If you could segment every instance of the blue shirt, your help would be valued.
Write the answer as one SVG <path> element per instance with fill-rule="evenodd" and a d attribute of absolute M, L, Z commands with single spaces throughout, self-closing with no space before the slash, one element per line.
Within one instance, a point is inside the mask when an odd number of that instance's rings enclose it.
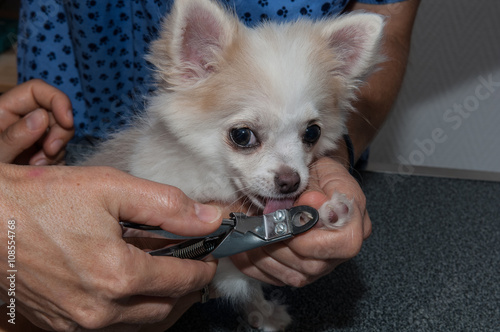
<path fill-rule="evenodd" d="M 76 132 L 75 137 L 105 137 L 107 133 L 117 130 L 126 123 L 135 112 L 140 112 L 144 104 L 143 97 L 153 89 L 150 69 L 144 58 L 149 44 L 157 35 L 160 21 L 170 9 L 173 0 L 48 0 L 42 1 L 22 0 L 18 41 L 18 79 L 20 83 L 33 78 L 40 78 L 60 89 L 70 97 L 73 106 Z M 292 20 L 302 17 L 315 19 L 338 14 L 344 10 L 350 0 L 219 0 L 235 10 L 241 21 L 251 27 L 263 20 Z M 358 0 L 363 3 L 382 4 L 398 2 L 403 0 Z"/>

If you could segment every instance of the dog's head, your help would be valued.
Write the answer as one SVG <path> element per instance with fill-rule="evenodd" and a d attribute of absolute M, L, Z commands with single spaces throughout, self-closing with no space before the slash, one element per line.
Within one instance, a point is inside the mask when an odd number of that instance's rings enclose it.
<path fill-rule="evenodd" d="M 314 159 L 335 149 L 338 140 L 345 131 L 345 120 L 360 81 L 370 72 L 379 60 L 378 50 L 383 27 L 383 19 L 377 15 L 364 13 L 344 15 L 334 19 L 313 22 L 305 20 L 284 24 L 264 23 L 254 29 L 247 28 L 233 15 L 212 1 L 204 0 L 176 1 L 170 15 L 164 23 L 160 38 L 152 44 L 151 53 L 148 59 L 155 67 L 160 92 L 154 103 L 165 103 L 165 107 L 155 107 L 159 116 L 184 146 L 223 171 L 231 180 L 239 196 L 248 197 L 260 208 L 276 209 L 279 201 L 286 202 L 294 198 L 306 188 L 309 176 L 308 166 Z"/>

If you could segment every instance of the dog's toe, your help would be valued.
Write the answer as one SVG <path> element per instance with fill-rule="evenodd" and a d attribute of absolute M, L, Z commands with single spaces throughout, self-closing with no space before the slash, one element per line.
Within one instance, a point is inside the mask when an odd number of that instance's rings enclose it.
<path fill-rule="evenodd" d="M 351 216 L 352 212 L 352 205 L 353 201 L 348 199 L 344 194 L 334 193 L 329 201 L 324 203 L 319 210 L 320 218 L 322 225 L 328 228 L 338 228 L 342 226 L 348 222 Z"/>

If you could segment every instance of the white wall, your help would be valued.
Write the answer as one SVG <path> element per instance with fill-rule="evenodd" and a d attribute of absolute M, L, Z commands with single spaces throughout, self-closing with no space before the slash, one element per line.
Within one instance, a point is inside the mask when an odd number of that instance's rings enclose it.
<path fill-rule="evenodd" d="M 391 115 L 371 148 L 369 169 L 396 171 L 403 173 L 415 173 L 418 169 L 431 167 L 440 174 L 451 173 L 443 169 L 457 169 L 474 177 L 481 173 L 500 179 L 500 0 L 422 0 L 415 26 L 409 63 L 403 87 Z M 399 164 L 413 165 L 405 168 Z"/>

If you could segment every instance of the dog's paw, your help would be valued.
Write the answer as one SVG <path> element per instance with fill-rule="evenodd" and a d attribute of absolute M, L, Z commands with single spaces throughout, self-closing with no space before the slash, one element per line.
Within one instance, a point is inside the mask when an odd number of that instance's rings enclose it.
<path fill-rule="evenodd" d="M 353 204 L 353 200 L 349 200 L 345 195 L 336 192 L 332 195 L 331 199 L 323 204 L 318 211 L 319 212 L 321 225 L 327 228 L 340 228 L 348 222 L 352 215 Z"/>
<path fill-rule="evenodd" d="M 280 305 L 274 304 L 274 311 L 272 315 L 267 317 L 263 322 L 262 326 L 260 326 L 261 330 L 266 331 L 284 331 L 287 326 L 292 322 L 291 316 L 288 314 L 287 309 L 285 305 Z"/>
<path fill-rule="evenodd" d="M 292 322 L 291 316 L 288 314 L 287 309 L 285 305 L 280 305 L 271 301 L 264 301 L 259 307 L 253 306 L 253 310 L 247 312 L 247 320 L 250 325 L 257 328 L 261 331 L 271 332 L 272 331 L 284 331 L 287 326 Z"/>

